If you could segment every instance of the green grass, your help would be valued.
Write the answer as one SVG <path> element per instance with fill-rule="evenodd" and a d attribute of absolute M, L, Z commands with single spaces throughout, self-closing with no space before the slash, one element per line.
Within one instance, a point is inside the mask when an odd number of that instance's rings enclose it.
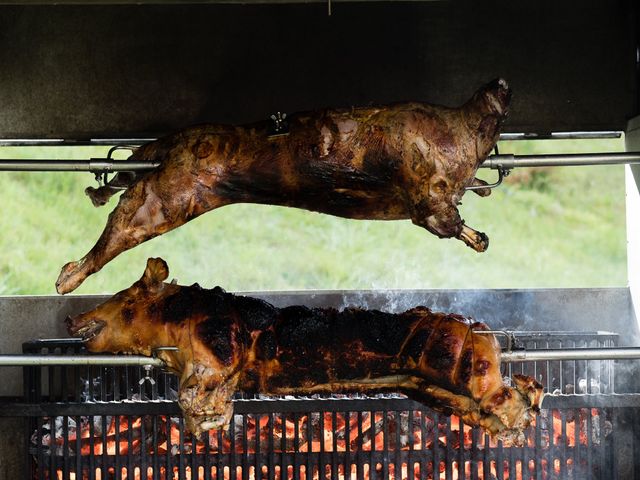
<path fill-rule="evenodd" d="M 127 287 L 141 275 L 147 257 L 159 256 L 168 261 L 172 276 L 184 284 L 219 285 L 230 290 L 433 288 L 579 287 L 626 285 L 626 241 L 624 223 L 624 167 L 577 167 L 549 169 L 502 186 L 486 199 L 469 193 L 463 198 L 462 214 L 469 225 L 487 233 L 491 240 L 489 251 L 479 255 L 456 240 L 441 240 L 406 221 L 386 222 L 352 221 L 294 209 L 253 205 L 232 205 L 207 214 L 182 227 L 123 254 L 85 281 L 76 293 L 114 292 Z M 53 294 L 55 280 L 63 263 L 81 257 L 94 243 L 117 199 L 96 210 L 82 191 L 95 182 L 89 173 L 0 173 L 0 194 L 3 207 L 0 216 L 0 294 Z M 605 140 L 586 142 L 558 141 L 503 142 L 501 152 L 523 153 L 565 151 L 622 151 L 622 140 Z M 18 149 L 0 148 L 0 157 L 86 158 L 103 155 L 107 149 L 67 148 L 63 147 Z"/>

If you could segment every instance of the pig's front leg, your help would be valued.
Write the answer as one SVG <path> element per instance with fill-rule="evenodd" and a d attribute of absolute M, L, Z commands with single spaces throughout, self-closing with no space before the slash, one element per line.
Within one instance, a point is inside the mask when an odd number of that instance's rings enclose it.
<path fill-rule="evenodd" d="M 488 248 L 489 240 L 485 233 L 479 232 L 468 226 L 462 220 L 456 207 L 441 200 L 435 201 L 432 199 L 419 199 L 413 202 L 411 213 L 411 218 L 413 223 L 426 229 L 435 235 L 441 238 L 456 238 L 461 240 L 467 245 L 478 252 L 483 252 Z"/>
<path fill-rule="evenodd" d="M 91 200 L 94 206 L 97 207 L 105 205 L 113 195 L 114 195 L 129 187 L 139 179 L 139 175 L 134 172 L 118 172 L 109 182 L 99 188 L 89 187 L 85 188 L 85 193 Z"/>
<path fill-rule="evenodd" d="M 179 403 L 183 412 L 187 429 L 196 435 L 211 429 L 223 428 L 228 429 L 233 413 L 233 407 L 232 398 L 236 391 L 238 379 L 237 375 L 219 382 L 215 379 L 221 375 L 213 375 L 204 379 L 199 370 L 203 370 L 199 365 L 195 365 L 194 373 L 180 384 Z"/>

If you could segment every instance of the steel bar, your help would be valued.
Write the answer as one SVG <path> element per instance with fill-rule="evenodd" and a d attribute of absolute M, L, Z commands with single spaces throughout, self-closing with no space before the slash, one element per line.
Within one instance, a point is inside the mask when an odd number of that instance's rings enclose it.
<path fill-rule="evenodd" d="M 507 154 L 493 155 L 489 156 L 480 166 L 480 168 L 487 168 L 496 169 L 500 168 L 507 169 L 522 167 L 576 166 L 609 165 L 636 164 L 640 163 L 640 152 L 613 152 L 611 153 L 566 154 L 553 154 L 519 155 Z"/>
<path fill-rule="evenodd" d="M 135 355 L 37 355 L 12 354 L 8 355 L 0 355 L 0 366 L 16 366 L 91 365 L 116 366 L 145 366 L 164 367 L 165 363 L 160 358 Z M 502 351 L 500 360 L 505 363 L 552 360 L 605 360 L 628 359 L 640 359 L 640 347 L 619 347 L 615 348 L 587 348 L 522 350 Z"/>
<path fill-rule="evenodd" d="M 0 355 L 0 366 L 41 366 L 70 365 L 74 366 L 81 365 L 122 366 L 144 366 L 149 365 L 157 367 L 164 367 L 165 363 L 159 358 L 135 355 L 70 355 L 66 356 L 60 355 L 34 355 L 12 354 L 10 355 Z"/>
<path fill-rule="evenodd" d="M 501 362 L 505 363 L 534 361 L 557 360 L 608 360 L 631 359 L 640 359 L 640 347 L 618 347 L 616 348 L 583 348 L 561 349 L 547 349 L 525 350 L 503 351 L 501 354 Z"/>
<path fill-rule="evenodd" d="M 4 138 L 0 139 L 0 147 L 4 146 L 8 147 L 43 146 L 99 146 L 130 145 L 139 146 L 157 139 L 150 137 L 146 138 L 136 137 L 134 138 L 94 138 L 85 140 L 51 139 L 44 139 L 32 138 L 28 139 L 14 138 Z M 500 141 L 527 140 L 550 139 L 600 139 L 621 138 L 622 131 L 578 131 L 570 132 L 553 132 L 549 134 L 506 132 L 500 134 Z"/>
<path fill-rule="evenodd" d="M 640 152 L 614 152 L 610 153 L 566 154 L 515 155 L 511 154 L 490 155 L 479 167 L 495 169 L 501 168 L 506 170 L 524 167 L 608 165 L 640 164 Z M 27 160 L 5 159 L 0 161 L 0 171 L 23 171 L 40 172 L 53 171 L 105 173 L 123 171 L 147 171 L 158 167 L 160 162 L 154 162 L 98 159 L 82 160 L 50 160 Z"/>
<path fill-rule="evenodd" d="M 124 160 L 109 160 L 101 159 L 79 160 L 22 160 L 6 159 L 0 161 L 0 171 L 27 171 L 38 172 L 54 171 L 106 173 L 110 172 L 125 171 L 142 171 L 151 170 L 159 166 L 161 162 L 136 162 Z"/>

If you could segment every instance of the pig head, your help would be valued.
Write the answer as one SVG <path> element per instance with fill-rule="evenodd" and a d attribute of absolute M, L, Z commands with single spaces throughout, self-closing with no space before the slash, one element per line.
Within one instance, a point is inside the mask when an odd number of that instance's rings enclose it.
<path fill-rule="evenodd" d="M 180 377 L 179 403 L 185 414 L 186 426 L 192 433 L 228 425 L 233 410 L 231 401 L 237 382 L 239 361 L 242 349 L 241 343 L 235 340 L 236 332 L 231 325 L 230 336 L 208 346 L 200 338 L 208 333 L 198 326 L 204 318 L 196 316 L 187 318 L 186 314 L 192 306 L 188 299 L 181 298 L 176 302 L 163 302 L 167 297 L 171 297 L 180 290 L 180 286 L 164 282 L 168 275 L 167 265 L 161 258 L 149 259 L 142 278 L 91 311 L 66 318 L 68 332 L 73 336 L 82 337 L 89 351 L 149 355 L 154 354 L 165 362 L 168 369 Z M 153 350 L 167 346 L 178 346 L 178 351 Z"/>

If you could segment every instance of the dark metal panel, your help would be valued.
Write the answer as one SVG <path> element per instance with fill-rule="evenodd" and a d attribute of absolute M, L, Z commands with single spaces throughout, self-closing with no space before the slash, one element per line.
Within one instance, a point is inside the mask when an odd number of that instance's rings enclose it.
<path fill-rule="evenodd" d="M 624 130 L 626 119 L 636 113 L 636 94 L 634 2 L 569 1 L 513 2 L 495 1 L 479 2 L 340 3 L 328 17 L 325 5 L 206 5 L 0 6 L 0 138 L 60 138 L 73 141 L 100 138 L 154 137 L 191 124 L 203 122 L 245 122 L 263 118 L 275 110 L 294 111 L 333 106 L 391 102 L 410 99 L 453 105 L 463 102 L 481 83 L 500 75 L 509 80 L 514 90 L 512 114 L 506 129 L 513 132 Z"/>

